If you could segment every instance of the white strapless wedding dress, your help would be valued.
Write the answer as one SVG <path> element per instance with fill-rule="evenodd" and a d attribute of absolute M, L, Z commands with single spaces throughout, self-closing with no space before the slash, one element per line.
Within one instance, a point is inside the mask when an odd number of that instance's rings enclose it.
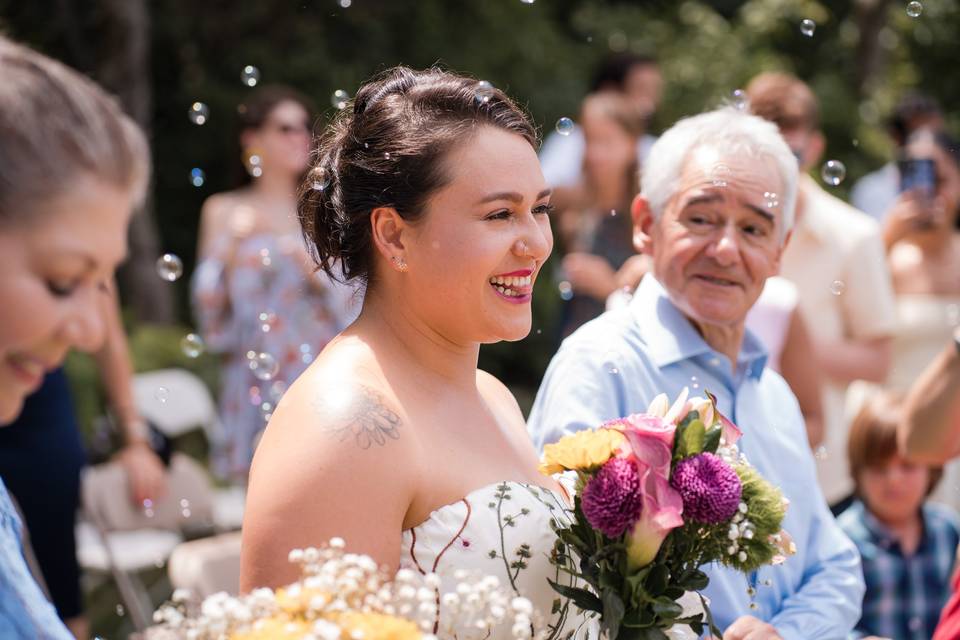
<path fill-rule="evenodd" d="M 576 638 L 598 638 L 596 619 L 588 617 L 554 591 L 547 579 L 570 585 L 573 578 L 557 569 L 549 560 L 557 539 L 550 521 L 562 522 L 568 517 L 565 498 L 537 485 L 513 481 L 506 481 L 485 486 L 473 491 L 458 502 L 438 508 L 421 524 L 402 533 L 401 567 L 423 573 L 436 573 L 442 580 L 442 593 L 455 592 L 458 582 L 454 574 L 462 569 L 480 576 L 496 576 L 503 588 L 530 600 L 543 619 L 540 630 L 546 630 L 551 638 L 565 638 L 572 632 Z M 443 631 L 450 628 L 441 605 L 437 626 L 440 637 L 449 637 Z M 489 636 L 490 640 L 512 639 L 510 627 L 506 625 Z M 457 640 L 472 638 L 470 630 L 457 629 Z"/>

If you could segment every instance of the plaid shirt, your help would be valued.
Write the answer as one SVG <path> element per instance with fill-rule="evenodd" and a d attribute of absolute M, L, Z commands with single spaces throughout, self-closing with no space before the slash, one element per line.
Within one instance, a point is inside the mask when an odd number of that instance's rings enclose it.
<path fill-rule="evenodd" d="M 901 640 L 928 640 L 932 635 L 950 592 L 950 579 L 960 535 L 960 521 L 952 509 L 928 502 L 922 506 L 923 532 L 918 548 L 913 556 L 904 556 L 897 540 L 858 500 L 839 516 L 838 523 L 860 550 L 866 587 L 861 618 L 851 637 L 860 638 L 871 635 Z"/>

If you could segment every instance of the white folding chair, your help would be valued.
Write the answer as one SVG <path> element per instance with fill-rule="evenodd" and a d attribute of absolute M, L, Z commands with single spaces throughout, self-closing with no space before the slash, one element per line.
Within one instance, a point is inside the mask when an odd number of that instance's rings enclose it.
<path fill-rule="evenodd" d="M 172 368 L 141 373 L 134 375 L 133 390 L 136 404 L 142 416 L 151 422 L 166 436 L 175 437 L 201 427 L 212 447 L 223 441 L 223 432 L 215 403 L 209 389 L 201 379 L 188 370 Z M 213 516 L 215 528 L 219 531 L 230 531 L 239 529 L 242 523 L 245 487 L 232 486 L 215 489 L 213 501 Z"/>

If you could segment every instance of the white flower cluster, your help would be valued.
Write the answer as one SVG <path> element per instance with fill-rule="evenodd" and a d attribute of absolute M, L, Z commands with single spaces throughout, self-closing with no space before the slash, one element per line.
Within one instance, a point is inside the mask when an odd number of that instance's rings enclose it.
<path fill-rule="evenodd" d="M 747 558 L 746 552 L 740 549 L 739 541 L 742 539 L 749 540 L 753 539 L 755 532 L 754 526 L 746 517 L 748 510 L 748 505 L 744 502 L 740 502 L 738 506 L 738 511 L 732 518 L 728 533 L 728 537 L 732 544 L 727 549 L 727 553 L 732 556 L 736 555 L 740 562 L 745 562 Z"/>
<path fill-rule="evenodd" d="M 501 587 L 499 579 L 493 575 L 480 578 L 474 574 L 461 570 L 453 574 L 457 584 L 455 591 L 446 593 L 440 598 L 442 613 L 437 633 L 440 637 L 467 640 L 487 638 L 493 629 L 500 626 L 509 626 L 513 638 L 524 639 L 539 638 L 544 634 L 542 621 L 529 600 L 521 597 L 514 597 Z"/>
<path fill-rule="evenodd" d="M 501 588 L 497 578 L 475 576 L 458 571 L 456 592 L 441 594 L 441 579 L 435 574 L 422 575 L 402 568 L 393 579 L 368 556 L 344 552 L 344 540 L 334 537 L 327 547 L 292 550 L 289 555 L 290 562 L 300 566 L 302 579 L 282 590 L 258 589 L 244 596 L 234 597 L 222 592 L 209 596 L 198 606 L 184 590 L 174 591 L 171 601 L 154 613 L 155 627 L 147 631 L 146 640 L 222 640 L 234 634 L 262 630 L 269 619 L 280 616 L 294 605 L 303 624 L 290 623 L 290 631 L 305 629 L 303 640 L 363 640 L 362 634 L 354 632 L 348 636 L 335 622 L 336 616 L 343 613 L 380 614 L 402 618 L 414 623 L 422 631 L 421 640 L 438 640 L 438 636 L 462 639 L 489 637 L 494 626 L 511 625 L 516 638 L 538 638 L 532 631 L 539 620 L 529 600 L 512 597 L 512 593 Z M 442 602 L 443 616 L 438 616 L 438 607 Z M 438 619 L 442 619 L 442 628 L 435 629 Z"/>

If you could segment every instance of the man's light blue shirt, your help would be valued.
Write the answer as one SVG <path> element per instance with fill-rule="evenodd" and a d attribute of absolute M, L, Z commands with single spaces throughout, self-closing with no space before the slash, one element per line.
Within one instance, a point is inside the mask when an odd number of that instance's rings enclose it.
<path fill-rule="evenodd" d="M 713 350 L 669 299 L 665 290 L 652 276 L 645 277 L 628 307 L 606 313 L 580 328 L 564 342 L 549 365 L 529 418 L 529 431 L 539 449 L 567 434 L 597 426 L 607 420 L 645 411 L 654 397 L 663 392 L 672 400 L 687 386 L 694 396 L 709 391 L 717 396 L 719 410 L 739 426 L 744 434 L 738 445 L 761 474 L 780 488 L 791 501 L 784 524 L 799 550 L 781 566 L 764 568 L 752 576 L 712 565 L 706 569 L 711 581 L 704 594 L 709 597 L 716 624 L 723 630 L 741 616 L 751 615 L 771 623 L 785 640 L 845 639 L 860 617 L 864 588 L 859 553 L 835 522 L 820 491 L 802 417 L 795 397 L 779 374 L 766 368 L 766 352 L 756 338 L 747 331 L 734 371 L 727 357 Z M 755 609 L 751 609 L 748 591 L 752 581 L 756 586 Z"/>

